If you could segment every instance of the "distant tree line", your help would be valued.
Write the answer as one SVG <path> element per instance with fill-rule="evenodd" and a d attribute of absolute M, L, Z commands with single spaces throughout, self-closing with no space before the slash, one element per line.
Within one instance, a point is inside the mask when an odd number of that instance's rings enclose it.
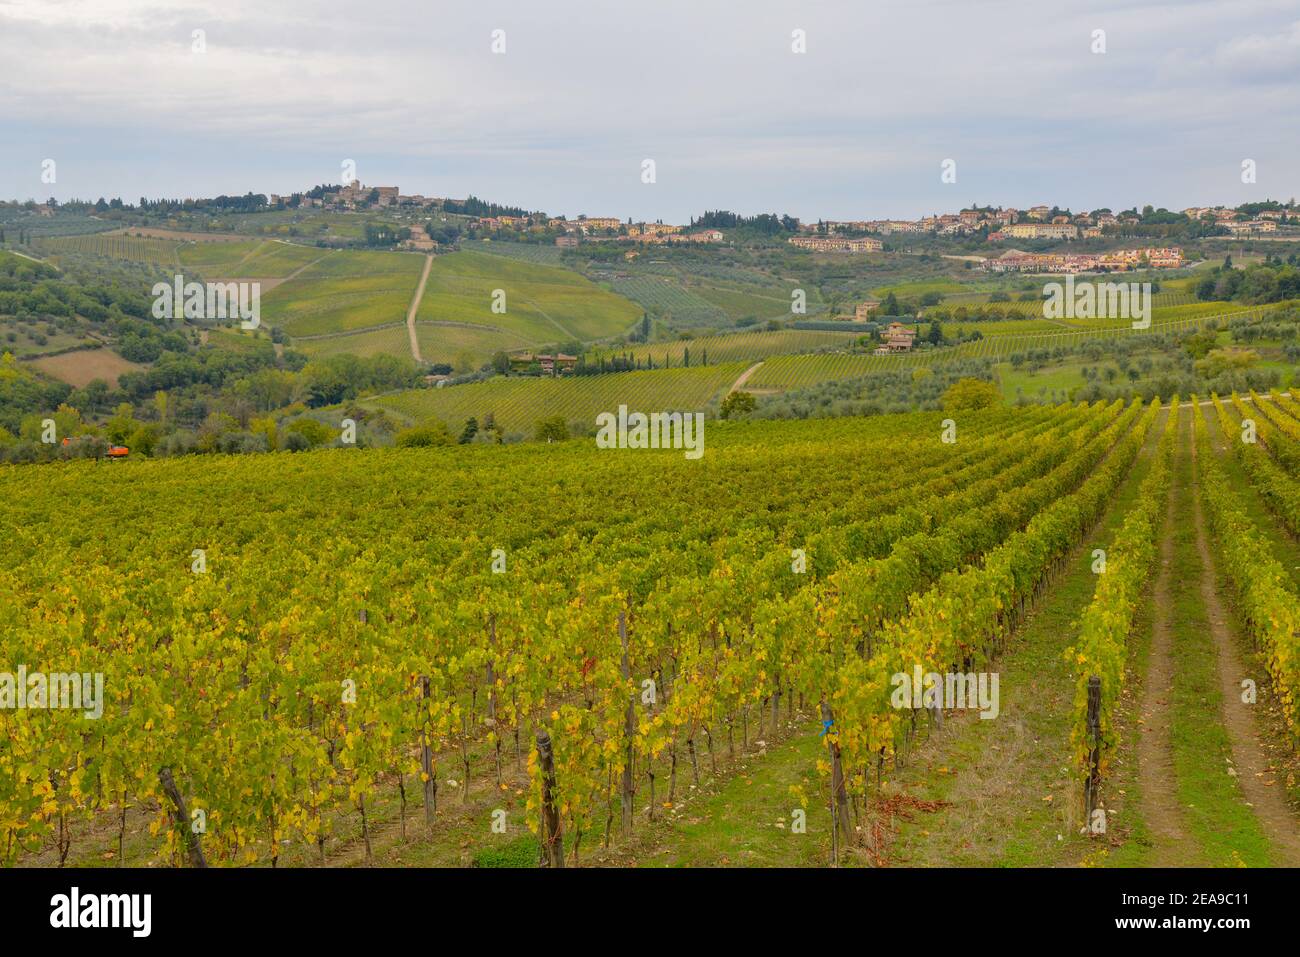
<path fill-rule="evenodd" d="M 797 231 L 799 223 L 797 219 L 789 216 L 764 213 L 749 217 L 725 210 L 708 211 L 690 221 L 691 228 L 708 229 L 745 229 L 759 234 L 770 235 Z"/>
<path fill-rule="evenodd" d="M 449 213 L 479 217 L 514 216 L 523 217 L 531 214 L 519 207 L 501 205 L 483 200 L 471 195 L 465 201 L 446 200 L 443 205 L 444 211 Z"/>
<path fill-rule="evenodd" d="M 1233 268 L 1231 256 L 1226 257 L 1224 263 L 1212 269 L 1200 279 L 1195 290 L 1197 298 L 1204 301 L 1238 301 L 1253 304 L 1262 304 L 1300 298 L 1300 271 L 1297 267 L 1297 255 L 1292 253 L 1284 262 L 1279 256 L 1269 256 L 1262 262 L 1249 265 L 1242 269 Z"/>

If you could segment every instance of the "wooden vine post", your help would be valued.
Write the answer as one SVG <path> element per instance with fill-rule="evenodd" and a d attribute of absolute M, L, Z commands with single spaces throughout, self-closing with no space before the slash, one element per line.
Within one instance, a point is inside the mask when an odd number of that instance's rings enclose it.
<path fill-rule="evenodd" d="M 194 830 L 183 798 L 175 782 L 171 769 L 163 766 L 159 772 L 159 779 L 165 793 L 171 802 L 173 820 L 184 841 L 190 865 L 197 868 L 207 868 L 208 865 L 202 851 L 198 835 Z"/>
<path fill-rule="evenodd" d="M 1085 823 L 1091 830 L 1091 822 L 1097 799 L 1100 783 L 1101 732 L 1100 727 L 1101 693 L 1101 681 L 1098 675 L 1089 676 L 1087 690 L 1087 730 L 1091 746 L 1089 757 L 1089 771 L 1085 786 Z"/>
<path fill-rule="evenodd" d="M 489 647 L 490 655 L 486 668 L 486 678 L 488 685 L 488 718 L 494 741 L 496 780 L 499 789 L 501 785 L 501 749 L 500 730 L 497 723 L 497 712 L 498 706 L 495 667 L 495 658 L 497 647 L 495 624 L 495 612 L 489 615 Z"/>
<path fill-rule="evenodd" d="M 536 736 L 539 766 L 542 778 L 541 813 L 541 867 L 564 867 L 563 854 L 563 844 L 560 818 L 555 802 L 556 783 L 552 743 L 548 731 L 540 727 Z"/>
<path fill-rule="evenodd" d="M 833 862 L 838 865 L 840 842 L 841 835 L 845 844 L 852 838 L 852 828 L 845 780 L 837 736 L 833 729 L 833 711 L 824 699 L 821 703 L 821 715 L 823 723 L 823 733 L 826 738 L 831 767 L 831 794 L 830 809 L 832 817 L 832 846 Z"/>
<path fill-rule="evenodd" d="M 424 724 L 421 741 L 421 766 L 423 777 L 423 801 L 426 826 L 432 829 L 436 806 L 437 785 L 433 770 L 432 753 L 428 724 L 430 717 L 428 712 L 430 693 L 430 680 L 428 676 L 421 676 L 421 693 Z"/>
<path fill-rule="evenodd" d="M 631 833 L 633 822 L 633 806 L 634 784 L 633 764 L 636 727 L 635 708 L 635 690 L 629 692 L 628 702 L 625 714 L 625 726 L 624 730 L 626 745 L 625 760 L 621 781 L 622 827 L 625 836 Z M 630 681 L 630 672 L 626 623 L 626 613 L 620 610 L 618 620 L 618 628 L 621 647 L 621 673 L 625 682 Z"/>

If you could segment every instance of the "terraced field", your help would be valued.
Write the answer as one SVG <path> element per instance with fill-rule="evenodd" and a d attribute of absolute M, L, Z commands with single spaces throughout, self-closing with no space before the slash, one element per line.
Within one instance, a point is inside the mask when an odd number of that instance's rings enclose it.
<path fill-rule="evenodd" d="M 727 314 L 722 308 L 670 279 L 646 275 L 634 275 L 614 279 L 610 284 L 612 289 L 619 294 L 633 300 L 645 309 L 670 318 L 678 325 L 716 326 L 728 323 Z"/>

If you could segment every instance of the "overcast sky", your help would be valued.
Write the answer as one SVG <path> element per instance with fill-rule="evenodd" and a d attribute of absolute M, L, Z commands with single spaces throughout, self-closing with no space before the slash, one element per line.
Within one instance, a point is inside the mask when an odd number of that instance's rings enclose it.
<path fill-rule="evenodd" d="M 550 212 L 682 221 L 706 208 L 784 212 L 806 219 L 921 215 L 974 202 L 1022 207 L 1047 202 L 1078 209 L 1151 203 L 1173 208 L 1300 195 L 1300 0 L 1182 0 L 1170 3 L 1033 0 L 469 0 L 451 3 L 415 0 L 0 0 L 0 197 L 212 196 L 220 193 L 285 192 L 340 180 L 343 160 L 355 160 L 361 181 L 434 196 L 475 196 Z M 1256 160 L 1257 183 L 1242 184 L 1241 163 Z M 44 159 L 56 160 L 56 184 L 40 181 Z M 943 160 L 956 161 L 956 184 L 941 183 Z M 656 183 L 641 182 L 644 159 L 655 160 Z M 806 34 L 806 54 L 791 51 L 795 29 Z M 494 30 L 504 31 L 505 53 L 492 52 Z M 1105 30 L 1105 53 L 1093 53 L 1095 30 Z M 194 30 L 205 31 L 206 52 L 195 52 Z"/>

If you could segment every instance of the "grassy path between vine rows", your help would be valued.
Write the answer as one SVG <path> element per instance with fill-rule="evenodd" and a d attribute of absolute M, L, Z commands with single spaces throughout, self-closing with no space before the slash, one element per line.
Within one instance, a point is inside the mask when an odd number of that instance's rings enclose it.
<path fill-rule="evenodd" d="M 1064 652 L 1074 641 L 1077 621 L 1094 593 L 1093 549 L 1108 548 L 1148 471 L 1166 414 L 1161 413 L 1149 432 L 1147 442 L 1096 527 L 1074 551 L 995 667 L 1000 675 L 1001 710 L 997 720 L 982 720 L 974 712 L 950 713 L 943 726 L 894 777 L 887 789 L 916 802 L 944 802 L 940 810 L 899 821 L 896 837 L 884 856 L 890 863 L 914 866 L 1053 866 L 1079 862 L 1094 849 L 1093 841 L 1082 835 L 1082 799 L 1078 776 L 1072 767 L 1070 738 L 1076 677 Z M 1121 802 L 1106 801 L 1111 842 L 1127 818 L 1127 807 Z"/>
<path fill-rule="evenodd" d="M 1184 815 L 1177 798 L 1173 756 L 1170 702 L 1174 689 L 1175 571 L 1177 517 L 1185 491 L 1180 486 L 1177 467 L 1190 436 L 1190 412 L 1184 415 L 1181 410 L 1173 477 L 1159 539 L 1158 566 L 1150 599 L 1149 620 L 1142 625 L 1149 629 L 1149 640 L 1144 644 L 1139 713 L 1136 722 L 1141 732 L 1136 735 L 1137 809 L 1148 831 L 1139 846 L 1150 853 L 1144 864 L 1151 866 L 1173 866 L 1198 862 L 1198 847 L 1190 840 Z"/>

